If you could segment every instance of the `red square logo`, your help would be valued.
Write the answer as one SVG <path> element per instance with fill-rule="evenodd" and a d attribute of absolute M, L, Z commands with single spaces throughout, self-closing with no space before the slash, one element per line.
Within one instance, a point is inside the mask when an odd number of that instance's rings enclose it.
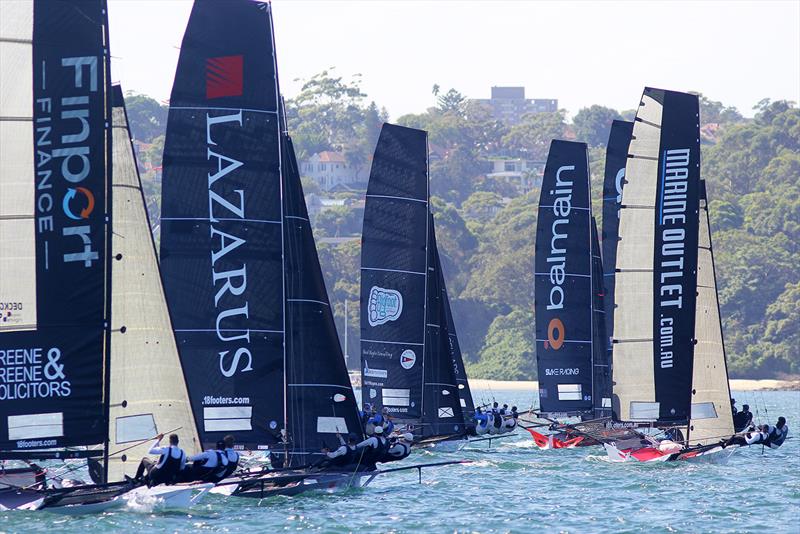
<path fill-rule="evenodd" d="M 206 64 L 206 98 L 211 99 L 223 97 L 241 96 L 243 92 L 243 55 L 229 56 L 208 58 Z"/>

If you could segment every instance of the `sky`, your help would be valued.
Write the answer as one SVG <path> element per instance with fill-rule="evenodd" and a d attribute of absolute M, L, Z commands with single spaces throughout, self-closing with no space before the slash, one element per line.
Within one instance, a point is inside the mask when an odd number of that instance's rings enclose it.
<path fill-rule="evenodd" d="M 456 0 L 424 1 L 375 0 L 349 1 L 273 0 L 273 13 L 281 88 L 287 98 L 298 94 L 304 80 L 326 69 L 347 79 L 359 73 L 362 90 L 394 119 L 403 114 L 422 112 L 436 102 L 431 89 L 436 83 L 445 91 L 452 87 L 470 98 L 488 98 L 493 85 L 525 86 L 527 98 L 555 98 L 572 116 L 582 107 L 599 104 L 622 110 L 635 108 L 644 85 L 683 91 L 700 91 L 709 98 L 737 107 L 744 116 L 753 116 L 752 107 L 763 98 L 800 101 L 800 0 L 766 1 L 477 1 Z M 109 0 L 112 64 L 112 79 L 128 89 L 166 102 L 169 97 L 182 38 L 192 5 L 190 0 Z"/>

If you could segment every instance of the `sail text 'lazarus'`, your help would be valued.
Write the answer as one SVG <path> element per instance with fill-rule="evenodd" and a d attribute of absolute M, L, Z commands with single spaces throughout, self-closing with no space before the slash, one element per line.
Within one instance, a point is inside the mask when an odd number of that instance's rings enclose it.
<path fill-rule="evenodd" d="M 675 313 L 683 307 L 683 273 L 685 252 L 687 195 L 690 155 L 690 148 L 665 150 L 664 157 L 661 203 L 659 214 L 662 242 L 660 273 L 659 304 L 661 310 L 660 329 L 660 368 L 673 368 L 673 326 L 676 320 L 669 312 Z"/>
<path fill-rule="evenodd" d="M 240 298 L 240 306 L 221 310 L 217 315 L 215 324 L 216 334 L 220 341 L 234 343 L 243 341 L 250 344 L 250 328 L 237 330 L 235 334 L 226 334 L 227 329 L 223 325 L 223 320 L 238 316 L 249 317 L 248 302 L 246 297 L 242 297 L 247 288 L 247 265 L 242 260 L 240 268 L 218 272 L 215 268 L 218 261 L 239 247 L 246 243 L 246 239 L 225 232 L 214 226 L 222 219 L 230 220 L 230 214 L 241 220 L 245 219 L 244 206 L 244 189 L 234 190 L 238 197 L 232 201 L 223 197 L 212 189 L 216 182 L 242 166 L 243 162 L 225 156 L 214 149 L 217 145 L 212 136 L 212 129 L 220 128 L 222 124 L 234 122 L 242 127 L 242 110 L 237 113 L 213 117 L 207 114 L 206 121 L 207 145 L 207 155 L 209 162 L 215 162 L 216 170 L 208 173 L 209 216 L 211 241 L 218 239 L 219 248 L 211 251 L 212 282 L 216 288 L 221 283 L 214 297 L 215 307 L 219 307 L 220 301 L 226 293 Z M 219 368 L 224 377 L 230 378 L 237 372 L 252 371 L 252 356 L 249 348 L 242 346 L 236 348 L 233 358 L 226 358 L 230 351 L 219 351 Z M 240 365 L 245 358 L 247 363 L 240 369 Z M 224 209 L 225 215 L 221 214 Z"/>

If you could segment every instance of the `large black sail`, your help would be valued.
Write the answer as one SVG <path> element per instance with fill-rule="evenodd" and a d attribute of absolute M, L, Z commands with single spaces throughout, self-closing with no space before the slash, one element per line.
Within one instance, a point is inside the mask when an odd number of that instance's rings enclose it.
<path fill-rule="evenodd" d="M 697 96 L 646 87 L 637 112 L 629 152 L 620 212 L 616 275 L 613 361 L 614 389 L 614 411 L 621 420 L 685 424 L 690 414 L 695 333 L 698 246 L 700 149 L 699 144 L 699 105 Z"/>
<path fill-rule="evenodd" d="M 592 217 L 591 247 L 592 267 L 592 278 L 593 348 L 594 417 L 611 417 L 611 352 L 606 348 L 609 344 L 606 329 L 605 317 L 606 313 L 605 306 L 606 293 L 603 284 L 603 264 L 600 253 L 600 247 L 596 219 Z"/>
<path fill-rule="evenodd" d="M 109 62 L 106 2 L 101 0 L 43 1 L 4 2 L 0 10 L 0 75 L 4 92 L 0 101 L 0 350 L 0 446 L 1 450 L 51 448 L 105 443 L 107 436 L 107 400 L 104 387 L 107 368 L 110 313 L 111 120 Z"/>
<path fill-rule="evenodd" d="M 612 124 L 607 145 L 603 186 L 602 223 L 602 255 L 604 279 L 606 332 L 609 340 L 613 337 L 614 299 L 616 259 L 619 231 L 619 206 L 622 201 L 622 193 L 625 182 L 625 170 L 633 126 L 632 122 L 615 120 Z M 611 352 L 611 344 L 607 342 L 607 350 Z"/>
<path fill-rule="evenodd" d="M 452 360 L 455 378 L 458 388 L 459 400 L 465 423 L 469 425 L 473 420 L 475 409 L 474 403 L 469 384 L 451 309 L 447 290 L 439 256 L 438 249 L 436 251 L 436 268 L 440 274 L 439 281 L 442 293 L 442 303 L 445 316 L 449 345 L 449 349 Z"/>
<path fill-rule="evenodd" d="M 197 0 L 192 10 L 182 45 L 171 97 L 163 163 L 161 250 L 162 273 L 174 330 L 200 437 L 204 444 L 211 443 L 233 431 L 240 443 L 254 449 L 275 443 L 286 424 L 284 385 L 284 289 L 280 133 L 278 114 L 278 88 L 269 5 L 245 0 Z"/>
<path fill-rule="evenodd" d="M 587 148 L 585 144 L 558 140 L 552 140 L 542 184 L 538 213 L 535 253 L 535 312 L 540 410 L 547 413 L 589 413 L 593 407 L 593 360 L 592 263 L 590 247 L 591 229 L 591 216 Z"/>
<path fill-rule="evenodd" d="M 361 266 L 361 339 L 363 402 L 379 408 L 386 407 L 398 420 L 419 421 L 423 412 L 423 354 L 427 329 L 425 311 L 428 263 L 428 197 L 427 132 L 388 124 L 383 126 L 375 151 L 367 192 L 362 237 Z"/>
<path fill-rule="evenodd" d="M 318 257 L 301 185 L 299 172 L 291 139 L 284 134 L 282 146 L 282 168 L 284 179 L 284 239 L 286 255 L 286 373 L 288 425 L 288 441 L 291 448 L 293 465 L 305 465 L 312 458 L 307 455 L 318 452 L 324 444 L 332 449 L 340 445 L 335 433 L 361 435 L 362 431 L 356 402 L 340 345 Z"/>
<path fill-rule="evenodd" d="M 463 435 L 464 431 L 464 419 L 451 349 L 449 332 L 447 328 L 446 304 L 441 267 L 436 241 L 433 216 L 429 213 L 429 237 L 426 318 L 426 335 L 423 366 L 424 375 L 423 392 L 423 412 L 421 436 Z"/>

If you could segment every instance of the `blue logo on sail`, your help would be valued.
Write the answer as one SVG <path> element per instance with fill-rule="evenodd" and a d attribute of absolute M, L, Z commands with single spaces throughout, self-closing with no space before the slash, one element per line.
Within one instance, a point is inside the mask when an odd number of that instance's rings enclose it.
<path fill-rule="evenodd" d="M 397 320 L 402 313 L 403 303 L 402 295 L 397 290 L 385 289 L 374 285 L 370 290 L 368 306 L 368 321 L 371 326 L 377 326 L 388 322 Z"/>

